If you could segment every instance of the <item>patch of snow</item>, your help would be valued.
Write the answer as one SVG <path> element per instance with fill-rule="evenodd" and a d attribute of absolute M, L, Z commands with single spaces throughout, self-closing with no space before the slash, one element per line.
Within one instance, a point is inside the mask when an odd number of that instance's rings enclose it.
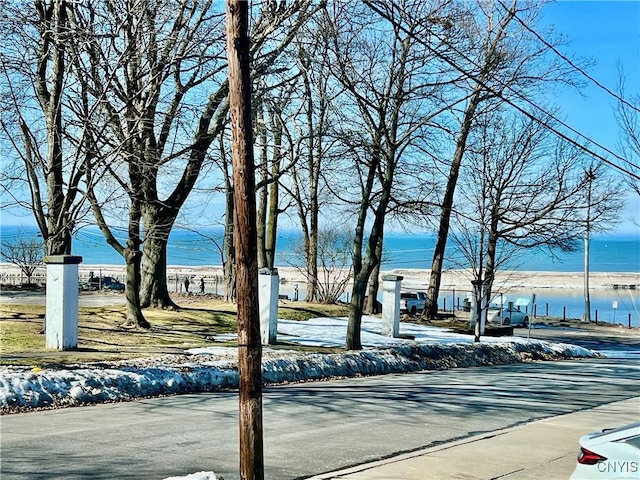
<path fill-rule="evenodd" d="M 441 328 L 405 323 L 401 323 L 401 333 L 414 339 L 386 337 L 380 334 L 382 323 L 378 317 L 364 317 L 362 321 L 362 336 L 363 350 L 326 354 L 299 353 L 294 351 L 264 348 L 262 374 L 264 383 L 281 383 L 325 378 L 393 373 L 521 362 L 529 359 L 591 357 L 600 355 L 579 346 L 514 337 L 483 337 L 482 342 L 474 343 L 472 336 L 453 333 Z M 142 360 L 115 362 L 98 366 L 89 364 L 56 368 L 0 367 L 0 412 L 46 407 L 51 408 L 114 401 L 123 401 L 148 396 L 199 392 L 238 387 L 237 348 L 213 346 L 187 350 L 185 355 Z M 280 339 L 293 343 L 327 347 L 342 347 L 346 341 L 347 318 L 315 318 L 304 322 L 282 320 L 278 322 Z"/>
<path fill-rule="evenodd" d="M 225 480 L 221 477 L 216 475 L 212 472 L 196 472 L 198 473 L 190 474 L 185 476 L 175 477 L 169 477 L 164 480 Z"/>

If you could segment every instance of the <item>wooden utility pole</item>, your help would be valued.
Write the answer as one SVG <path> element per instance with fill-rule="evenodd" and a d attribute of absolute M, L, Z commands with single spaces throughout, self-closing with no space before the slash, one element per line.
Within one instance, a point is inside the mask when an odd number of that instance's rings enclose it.
<path fill-rule="evenodd" d="M 251 101 L 250 57 L 248 33 L 248 2 L 240 0 L 227 0 L 226 19 L 230 111 L 232 132 L 232 153 L 235 212 L 234 219 L 236 280 L 237 284 L 237 315 L 239 386 L 239 419 L 240 479 L 245 480 L 262 480 L 264 475 L 262 416 L 261 363 L 262 352 L 259 320 L 258 295 L 257 239 Z"/>

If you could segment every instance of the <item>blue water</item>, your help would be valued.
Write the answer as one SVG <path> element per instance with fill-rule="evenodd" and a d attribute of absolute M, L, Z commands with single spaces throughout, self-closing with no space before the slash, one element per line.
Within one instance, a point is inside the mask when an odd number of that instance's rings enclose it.
<path fill-rule="evenodd" d="M 167 255 L 169 265 L 200 266 L 214 266 L 221 265 L 220 251 L 212 239 L 222 244 L 222 229 L 210 229 L 199 232 L 175 229 L 169 239 Z M 640 233 L 636 235 L 594 237 L 590 244 L 590 272 L 636 272 L 640 275 Z M 391 234 L 386 237 L 383 270 L 400 269 L 430 269 L 435 239 L 433 235 Z M 598 310 L 598 320 L 627 324 L 628 314 L 632 314 L 632 325 L 640 326 L 640 290 L 609 290 L 591 293 L 592 320 Z M 536 271 L 583 272 L 583 259 L 582 242 L 576 252 L 558 253 L 556 259 L 542 252 L 525 252 L 518 255 L 517 262 L 504 268 L 523 271 Z M 84 264 L 124 265 L 124 260 L 105 241 L 97 228 L 85 228 L 76 234 L 73 246 L 73 254 L 82 256 Z M 540 316 L 548 311 L 551 316 L 579 318 L 584 310 L 584 297 L 581 289 L 569 290 L 544 289 L 537 292 L 537 311 Z M 277 266 L 288 266 L 287 254 L 298 236 L 290 231 L 279 234 L 276 261 Z M 21 235 L 38 235 L 35 227 L 27 228 L 3 226 L 0 232 L 2 241 L 10 241 Z M 438 303 L 450 309 L 453 302 L 462 302 L 467 293 L 443 291 Z M 455 249 L 449 248 L 444 268 L 463 268 L 467 266 L 456 254 Z M 283 294 L 292 293 L 285 290 L 294 287 L 286 284 L 282 286 Z M 528 294 L 532 292 L 509 292 L 509 295 Z"/>
<path fill-rule="evenodd" d="M 222 229 L 205 229 L 200 233 L 188 230 L 174 229 L 169 239 L 167 255 L 169 265 L 201 266 L 221 265 L 220 251 L 212 240 L 222 243 Z M 595 236 L 590 243 L 590 271 L 595 272 L 640 272 L 640 232 L 636 235 L 614 236 Z M 399 268 L 430 269 L 436 237 L 426 234 L 389 234 L 385 238 L 383 271 Z M 534 251 L 519 253 L 516 261 L 504 269 L 524 271 L 542 271 L 583 272 L 583 258 L 582 241 L 578 240 L 578 251 L 564 253 L 558 251 L 556 259 L 544 252 Z M 123 259 L 106 243 L 98 228 L 84 228 L 76 234 L 73 246 L 73 254 L 82 256 L 84 264 L 107 264 L 124 265 Z M 286 266 L 290 258 L 287 254 L 298 237 L 294 232 L 279 233 L 276 263 L 281 266 Z M 33 227 L 2 226 L 0 233 L 3 242 L 11 240 L 21 235 L 37 235 L 37 229 Z M 455 253 L 455 248 L 449 247 L 445 261 L 445 269 L 467 267 L 463 258 Z"/>
<path fill-rule="evenodd" d="M 640 272 L 640 233 L 636 236 L 629 235 L 613 237 L 595 237 L 590 242 L 590 271 L 595 272 Z M 384 269 L 403 268 L 430 269 L 436 238 L 432 235 L 421 235 L 409 236 L 392 235 L 385 238 L 385 250 L 387 250 L 387 264 Z M 522 271 L 543 271 L 582 272 L 584 268 L 584 259 L 583 242 L 581 238 L 577 243 L 577 250 L 573 252 L 555 252 L 555 256 L 539 251 L 532 250 L 519 252 L 516 259 L 510 260 L 510 265 L 505 265 L 503 269 Z M 469 265 L 462 256 L 456 253 L 455 247 L 449 245 L 445 261 L 445 269 L 454 268 L 465 268 Z"/>

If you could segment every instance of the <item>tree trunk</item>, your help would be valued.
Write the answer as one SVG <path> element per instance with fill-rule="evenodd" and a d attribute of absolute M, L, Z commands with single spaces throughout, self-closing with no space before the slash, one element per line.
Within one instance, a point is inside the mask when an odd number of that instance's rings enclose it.
<path fill-rule="evenodd" d="M 139 291 L 137 287 L 140 283 L 141 273 L 141 264 L 142 252 L 135 247 L 125 249 L 124 253 L 126 265 L 126 285 L 125 289 L 126 305 L 126 318 L 123 327 L 128 328 L 136 328 L 149 329 L 150 325 L 143 315 L 140 305 Z M 127 244 L 133 246 L 133 242 L 130 240 Z"/>
<path fill-rule="evenodd" d="M 369 281 L 368 292 L 364 308 L 364 313 L 371 314 L 377 314 L 379 313 L 377 297 L 379 289 L 379 280 L 382 256 L 382 250 L 383 240 L 381 237 L 376 246 L 376 257 L 378 260 L 374 267 Z"/>
<path fill-rule="evenodd" d="M 354 266 L 354 276 L 350 306 L 346 344 L 345 348 L 348 350 L 358 350 L 362 348 L 360 331 L 361 327 L 361 320 L 363 312 L 368 283 L 371 275 L 378 261 L 375 256 L 376 249 L 375 246 L 379 241 L 383 233 L 382 229 L 384 220 L 384 215 L 381 219 L 377 214 L 377 218 L 371 231 L 364 261 L 361 263 L 361 267 L 356 274 Z M 383 212 L 386 208 L 386 203 L 382 208 Z"/>
<path fill-rule="evenodd" d="M 309 186 L 311 190 L 310 194 L 311 198 L 308 210 L 309 212 L 309 223 L 307 223 L 307 219 L 297 178 L 294 175 L 297 208 L 301 227 L 304 250 L 306 270 L 306 293 L 304 301 L 309 302 L 317 301 L 318 297 L 318 238 L 319 234 L 317 193 L 313 193 L 313 186 Z"/>
<path fill-rule="evenodd" d="M 366 288 L 368 277 L 365 270 L 361 270 L 359 274 L 354 276 L 354 280 L 350 305 L 346 342 L 345 346 L 346 350 L 362 350 L 361 333 L 361 321 L 363 313 L 364 295 Z"/>
<path fill-rule="evenodd" d="M 498 227 L 498 215 L 494 207 L 492 210 L 492 217 L 490 223 L 490 229 L 487 244 L 486 261 L 486 265 L 484 274 L 483 287 L 482 293 L 486 300 L 485 304 L 488 308 L 491 299 L 493 283 L 495 278 L 496 265 L 497 245 L 499 236 Z"/>
<path fill-rule="evenodd" d="M 60 225 L 54 221 L 50 221 L 49 224 L 47 238 L 45 243 L 47 255 L 71 255 L 72 239 L 71 229 L 70 225 Z"/>
<path fill-rule="evenodd" d="M 258 191 L 257 195 L 258 199 L 257 222 L 257 242 L 256 246 L 258 258 L 258 268 L 269 267 L 267 258 L 266 231 L 268 200 L 267 180 L 268 178 L 268 159 L 267 136 L 267 130 L 264 115 L 264 107 L 261 105 L 258 109 L 259 120 L 257 123 L 259 128 L 258 133 L 260 144 L 260 153 L 258 170 L 263 185 Z"/>
<path fill-rule="evenodd" d="M 173 308 L 178 306 L 171 299 L 168 291 L 166 278 L 167 276 L 167 244 L 166 240 L 155 240 L 147 237 L 143 249 L 143 255 L 144 261 L 142 265 L 141 304 L 143 308 L 151 307 L 166 308 Z"/>
<path fill-rule="evenodd" d="M 451 213 L 461 162 L 465 152 L 468 135 L 472 127 L 477 108 L 480 103 L 485 92 L 485 84 L 491 77 L 496 75 L 496 69 L 500 69 L 501 63 L 496 61 L 496 54 L 499 50 L 505 30 L 516 14 L 516 2 L 512 2 L 511 8 L 509 8 L 500 21 L 492 39 L 489 31 L 483 54 L 484 61 L 478 82 L 473 91 L 466 109 L 457 142 L 451 166 L 443 201 L 437 240 L 434 252 L 430 280 L 424 312 L 429 319 L 437 317 L 438 300 L 445 250 L 448 237 Z"/>
<path fill-rule="evenodd" d="M 318 296 L 318 280 L 317 249 L 317 236 L 318 232 L 316 227 L 309 238 L 306 261 L 307 267 L 307 290 L 305 300 L 307 302 L 313 302 L 317 300 Z"/>
<path fill-rule="evenodd" d="M 265 241 L 266 263 L 267 267 L 271 269 L 275 269 L 275 256 L 277 240 L 277 227 L 279 211 L 278 210 L 278 199 L 279 195 L 278 190 L 278 182 L 275 182 L 270 185 L 269 206 L 267 221 L 267 225 Z"/>
<path fill-rule="evenodd" d="M 370 232 L 364 259 L 362 257 L 363 234 L 367 208 L 361 209 L 356 235 L 354 240 L 353 259 L 354 277 L 347 330 L 346 350 L 358 350 L 362 348 L 360 330 L 367 285 L 372 272 L 381 259 L 376 257 L 378 244 L 382 245 L 382 239 L 384 232 L 384 220 L 391 193 L 390 184 L 382 187 L 380 202 L 375 211 L 375 218 Z M 363 202 L 363 206 L 369 203 L 368 198 Z"/>
<path fill-rule="evenodd" d="M 141 214 L 139 201 L 134 197 L 132 201 L 129 216 L 129 221 L 127 245 L 123 250 L 120 245 L 116 245 L 116 239 L 111 236 L 109 231 L 107 237 L 111 241 L 113 246 L 120 247 L 120 250 L 125 260 L 126 270 L 126 283 L 125 287 L 126 307 L 126 317 L 124 326 L 128 328 L 136 328 L 149 329 L 150 325 L 143 315 L 141 306 L 139 289 L 141 280 L 141 265 L 142 253 L 140 250 L 141 243 L 140 232 L 140 226 Z M 105 223 L 100 211 L 97 209 L 99 223 L 102 224 L 103 232 L 107 227 Z M 96 199 L 91 195 L 94 201 Z"/>
<path fill-rule="evenodd" d="M 379 279 L 380 265 L 378 264 L 374 269 L 371 275 L 370 280 L 368 286 L 368 292 L 365 301 L 364 309 L 364 313 L 371 315 L 374 315 L 380 313 L 378 306 L 377 296 L 379 289 Z"/>
<path fill-rule="evenodd" d="M 224 298 L 225 302 L 231 303 L 235 303 L 237 298 L 236 283 L 235 253 L 234 238 L 234 195 L 232 186 L 230 181 L 226 181 L 225 190 L 226 201 L 225 222 L 225 229 L 223 247 L 224 251 L 223 268 L 225 291 Z"/>
<path fill-rule="evenodd" d="M 256 245 L 257 241 L 255 191 L 255 177 L 253 157 L 250 62 L 248 30 L 248 2 L 241 0 L 228 0 L 226 12 L 227 18 L 227 49 L 229 68 L 229 90 L 233 152 L 234 204 L 235 211 L 234 223 L 237 287 L 238 295 L 238 328 L 239 414 L 240 479 L 245 480 L 260 480 L 264 478 L 262 415 L 261 362 L 262 353 L 258 301 L 258 271 Z"/>
<path fill-rule="evenodd" d="M 63 179 L 64 170 L 62 141 L 63 127 L 63 118 L 62 111 L 64 88 L 64 79 L 66 74 L 65 55 L 65 37 L 69 29 L 66 2 L 56 2 L 51 6 L 37 5 L 43 29 L 41 43 L 42 49 L 38 63 L 38 75 L 35 87 L 44 116 L 47 131 L 46 138 L 47 147 L 46 166 L 43 166 L 47 187 L 46 231 L 42 231 L 47 255 L 67 255 L 71 253 L 71 247 L 73 224 L 68 212 L 76 191 L 75 186 Z M 68 190 L 66 199 L 64 194 L 65 183 Z"/>
<path fill-rule="evenodd" d="M 145 207 L 144 220 L 144 234 L 141 289 L 141 307 L 175 308 L 177 306 L 170 298 L 167 286 L 167 245 L 170 233 L 176 218 L 178 211 L 173 209 L 152 208 L 147 203 Z"/>
<path fill-rule="evenodd" d="M 140 249 L 142 242 L 140 236 L 140 200 L 135 197 L 131 197 L 131 205 L 129 211 L 129 216 L 126 248 L 113 236 L 92 189 L 87 192 L 87 197 L 90 203 L 98 226 L 102 232 L 108 244 L 114 248 L 125 259 L 126 277 L 125 283 L 126 317 L 123 326 L 131 328 L 149 329 L 150 325 L 143 315 L 140 300 L 141 266 L 142 253 Z M 135 165 L 130 164 L 129 168 L 133 170 L 131 175 L 135 178 L 139 177 L 135 171 Z M 139 192 L 140 188 L 134 188 L 133 191 Z"/>
<path fill-rule="evenodd" d="M 363 313 L 364 299 L 369 278 L 375 264 L 376 246 L 383 233 L 384 217 L 391 193 L 390 185 L 381 185 L 382 194 L 374 215 L 374 220 L 371 229 L 365 254 L 363 259 L 362 248 L 364 244 L 366 219 L 368 211 L 371 206 L 371 196 L 378 168 L 381 163 L 381 156 L 379 147 L 374 150 L 362 192 L 355 232 L 353 251 L 352 255 L 354 276 L 345 349 L 350 350 L 358 350 L 362 348 L 361 339 L 361 318 Z M 374 145 L 379 146 L 379 139 L 374 138 Z"/>
<path fill-rule="evenodd" d="M 237 299 L 237 293 L 236 286 L 237 282 L 235 264 L 235 250 L 233 238 L 234 238 L 233 227 L 231 226 L 225 226 L 225 236 L 224 245 L 225 259 L 223 263 L 224 287 L 225 291 L 224 298 L 225 302 L 231 303 L 235 303 Z"/>
<path fill-rule="evenodd" d="M 275 268 L 275 257 L 277 237 L 277 227 L 279 211 L 279 188 L 280 166 L 282 155 L 282 123 L 278 114 L 272 111 L 270 123 L 272 127 L 274 139 L 274 148 L 271 169 L 271 182 L 269 186 L 269 203 L 267 219 L 265 242 L 265 248 L 267 267 L 271 269 Z"/>
<path fill-rule="evenodd" d="M 437 318 L 438 300 L 439 290 L 441 281 L 444 258 L 449 231 L 451 214 L 453 206 L 454 196 L 462 160 L 466 147 L 467 139 L 472 126 L 475 113 L 481 97 L 482 87 L 478 86 L 470 100 L 465 112 L 464 118 L 454 154 L 443 200 L 436 244 L 434 250 L 430 279 L 424 313 L 428 318 Z"/>

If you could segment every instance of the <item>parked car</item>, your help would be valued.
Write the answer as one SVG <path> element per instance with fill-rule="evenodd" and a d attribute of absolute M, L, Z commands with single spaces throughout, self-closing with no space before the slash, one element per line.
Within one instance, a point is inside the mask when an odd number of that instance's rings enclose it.
<path fill-rule="evenodd" d="M 508 301 L 505 303 L 500 299 L 496 299 L 492 301 L 488 309 L 487 319 L 489 323 L 496 325 L 511 326 L 520 326 L 527 328 L 530 322 L 529 311 L 535 301 L 535 295 L 528 297 L 520 297 L 512 301 Z"/>
<path fill-rule="evenodd" d="M 401 292 L 400 297 L 400 311 L 403 313 L 408 313 L 414 315 L 419 311 L 423 310 L 425 306 L 426 298 L 426 292 Z"/>
<path fill-rule="evenodd" d="M 577 459 L 577 465 L 569 480 L 605 480 L 640 479 L 640 421 L 617 428 L 604 430 L 588 434 L 579 439 L 580 448 Z"/>
<path fill-rule="evenodd" d="M 519 307 L 514 307 L 515 309 L 504 308 L 502 309 L 489 307 L 488 314 L 489 322 L 495 325 L 512 326 L 521 326 L 528 329 L 529 323 L 529 316 L 526 312 L 521 311 Z"/>
<path fill-rule="evenodd" d="M 109 276 L 105 276 L 101 277 L 94 277 L 90 278 L 86 285 L 86 289 L 95 290 L 102 289 L 116 291 L 124 291 L 125 285 L 113 277 Z"/>

